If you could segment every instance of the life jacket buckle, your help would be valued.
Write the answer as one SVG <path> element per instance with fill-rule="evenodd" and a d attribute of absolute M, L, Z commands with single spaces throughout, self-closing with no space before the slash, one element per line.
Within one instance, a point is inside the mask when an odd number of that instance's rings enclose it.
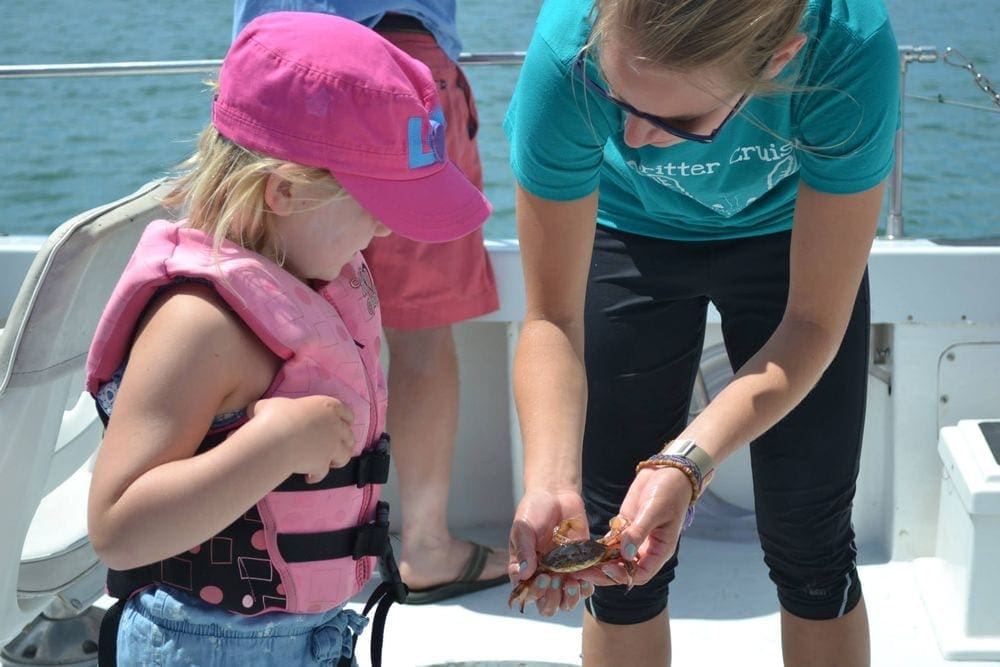
<path fill-rule="evenodd" d="M 376 444 L 371 448 L 363 452 L 357 459 L 356 478 L 355 483 L 358 488 L 371 484 L 383 484 L 387 482 L 389 474 L 390 462 L 389 446 L 391 437 L 386 433 L 382 433 Z"/>
<path fill-rule="evenodd" d="M 384 557 L 386 553 L 391 553 L 391 548 L 389 540 L 389 504 L 384 501 L 379 501 L 376 506 L 375 519 L 366 525 L 357 528 L 352 553 L 354 561 L 366 556 L 376 556 L 380 558 Z"/>

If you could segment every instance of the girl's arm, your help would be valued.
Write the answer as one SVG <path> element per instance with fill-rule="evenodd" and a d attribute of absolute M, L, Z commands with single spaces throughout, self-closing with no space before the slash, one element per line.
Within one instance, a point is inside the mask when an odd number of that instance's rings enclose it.
<path fill-rule="evenodd" d="M 292 410 L 276 411 L 272 402 L 262 402 L 255 416 L 220 445 L 204 453 L 195 455 L 216 413 L 243 408 L 266 392 L 280 362 L 224 305 L 211 287 L 187 284 L 153 306 L 137 334 L 93 474 L 88 507 L 89 532 L 94 549 L 109 566 L 120 570 L 151 563 L 192 548 L 225 527 L 303 465 L 301 437 L 326 440 L 347 408 L 334 399 L 311 397 L 326 404 L 314 412 L 298 400 L 284 399 Z"/>

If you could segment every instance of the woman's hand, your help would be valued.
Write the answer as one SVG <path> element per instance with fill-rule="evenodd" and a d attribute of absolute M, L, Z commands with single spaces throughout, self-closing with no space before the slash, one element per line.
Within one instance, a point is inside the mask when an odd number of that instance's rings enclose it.
<path fill-rule="evenodd" d="M 624 559 L 631 560 L 633 556 L 637 556 L 636 568 L 632 578 L 633 585 L 640 585 L 649 581 L 675 552 L 684 519 L 692 497 L 691 482 L 682 471 L 672 468 L 660 468 L 641 470 L 632 483 L 620 508 L 620 516 L 630 521 L 622 534 L 620 550 Z M 587 574 L 597 585 L 626 583 L 627 574 L 623 565 L 609 561 L 599 567 L 588 570 Z"/>
<path fill-rule="evenodd" d="M 347 404 L 335 398 L 315 395 L 295 398 L 275 397 L 255 401 L 248 406 L 247 412 L 251 424 L 270 441 L 288 443 L 293 454 L 289 461 L 291 472 L 305 475 L 307 483 L 318 483 L 329 473 L 330 468 L 339 468 L 347 464 L 353 454 L 355 440 L 352 428 L 354 417 L 353 412 Z"/>
<path fill-rule="evenodd" d="M 588 535 L 587 523 L 583 502 L 576 489 L 559 492 L 527 492 L 519 504 L 510 533 L 509 556 L 509 572 L 515 584 L 530 579 L 537 573 L 540 556 L 555 545 L 552 539 L 553 531 L 565 522 L 571 521 L 573 528 L 568 537 L 575 539 L 586 539 Z M 591 582 L 570 574 L 556 574 L 539 572 L 521 599 L 526 603 L 535 602 L 542 616 L 550 616 L 560 609 L 568 611 L 573 609 L 580 601 L 593 593 L 593 586 Z"/>

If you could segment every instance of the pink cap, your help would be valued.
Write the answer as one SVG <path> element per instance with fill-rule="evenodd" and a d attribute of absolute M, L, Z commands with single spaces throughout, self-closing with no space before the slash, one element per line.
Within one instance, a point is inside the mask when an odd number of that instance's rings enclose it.
<path fill-rule="evenodd" d="M 279 159 L 327 169 L 361 205 L 393 232 L 417 241 L 438 242 L 462 237 L 484 223 L 492 208 L 484 196 L 445 155 L 445 123 L 430 70 L 368 28 L 350 20 L 326 14 L 303 12 L 277 12 L 262 15 L 247 25 L 233 43 L 223 63 L 211 121 L 221 134 L 239 145 Z"/>

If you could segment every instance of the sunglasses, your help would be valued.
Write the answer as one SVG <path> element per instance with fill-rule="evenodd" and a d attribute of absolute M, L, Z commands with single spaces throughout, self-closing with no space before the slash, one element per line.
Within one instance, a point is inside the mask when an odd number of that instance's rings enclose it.
<path fill-rule="evenodd" d="M 655 127 L 665 132 L 681 139 L 701 143 L 711 143 L 729 120 L 733 117 L 746 101 L 749 96 L 748 92 L 744 93 L 721 122 L 712 132 L 705 134 L 691 132 L 675 126 L 669 121 L 661 117 L 643 112 L 629 104 L 613 96 L 593 79 L 587 76 L 585 71 L 586 59 L 586 52 L 582 52 L 576 59 L 573 65 L 573 73 L 582 80 L 591 91 L 628 113 L 649 123 Z"/>

